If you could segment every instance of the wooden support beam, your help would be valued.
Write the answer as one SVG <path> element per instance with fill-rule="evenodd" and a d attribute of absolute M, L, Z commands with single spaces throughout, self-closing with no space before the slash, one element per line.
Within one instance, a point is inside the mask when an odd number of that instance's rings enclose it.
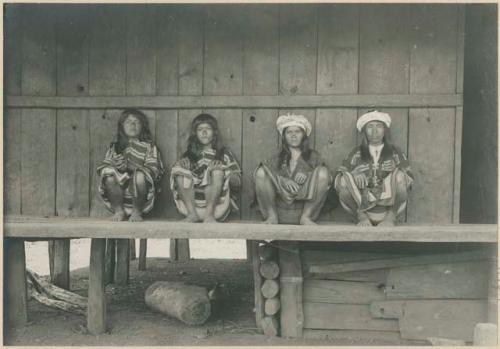
<path fill-rule="evenodd" d="M 251 249 L 252 257 L 253 276 L 254 282 L 254 292 L 255 316 L 257 328 L 262 331 L 261 323 L 264 316 L 264 299 L 261 293 L 262 279 L 259 272 L 260 267 L 259 248 L 259 243 L 252 240 L 252 251 Z"/>
<path fill-rule="evenodd" d="M 110 236 L 117 238 L 187 238 L 233 239 L 272 240 L 323 241 L 354 241 L 358 242 L 375 241 L 437 242 L 476 242 L 497 243 L 497 224 L 457 224 L 435 225 L 403 225 L 392 227 L 360 227 L 352 225 L 338 224 L 322 224 L 311 226 L 288 225 L 284 224 L 274 225 L 266 225 L 253 222 L 234 222 L 223 224 L 213 224 L 201 225 L 197 223 L 186 223 L 180 224 L 176 221 L 150 220 L 131 224 L 127 222 L 110 222 L 88 218 L 82 219 L 76 219 L 6 216 L 4 226 L 4 236 L 9 237 L 17 237 L 30 238 L 36 237 L 53 238 L 106 238 Z"/>
<path fill-rule="evenodd" d="M 115 275 L 116 257 L 116 240 L 114 239 L 106 239 L 106 243 L 105 264 L 105 284 L 109 284 L 114 282 Z"/>
<path fill-rule="evenodd" d="M 127 285 L 129 278 L 129 245 L 130 239 L 117 239 L 117 254 L 115 272 L 115 283 L 119 285 Z"/>
<path fill-rule="evenodd" d="M 106 306 L 104 277 L 105 271 L 105 259 L 106 243 L 105 239 L 91 239 L 91 250 L 89 272 L 88 310 L 87 317 L 87 328 L 90 333 L 96 335 L 106 332 Z"/>
<path fill-rule="evenodd" d="M 51 283 L 61 288 L 69 290 L 70 288 L 70 239 L 60 239 L 56 240 L 52 240 L 48 242 L 49 252 L 50 275 Z"/>
<path fill-rule="evenodd" d="M 302 294 L 303 290 L 302 267 L 300 257 L 300 252 L 296 243 L 290 242 L 279 242 L 279 263 L 281 276 L 280 277 L 280 290 L 281 314 L 280 313 L 281 335 L 284 337 L 302 337 L 302 333 L 304 324 L 304 316 L 302 306 L 303 298 Z"/>
<path fill-rule="evenodd" d="M 488 273 L 488 323 L 498 324 L 498 288 L 499 280 L 497 252 L 495 250 L 495 255 L 490 262 L 488 268 L 489 268 Z"/>
<path fill-rule="evenodd" d="M 7 319 L 7 323 L 9 327 L 13 327 L 24 326 L 27 322 L 27 299 L 26 276 L 25 251 L 24 241 L 21 239 L 7 239 L 3 241 L 5 253 L 4 258 L 5 273 L 4 284 L 6 295 L 4 302 L 4 319 Z"/>
<path fill-rule="evenodd" d="M 170 256 L 171 260 L 176 261 L 184 262 L 190 260 L 190 256 L 189 239 L 171 239 L 170 242 Z"/>
<path fill-rule="evenodd" d="M 109 96 L 103 97 L 83 96 L 71 97 L 11 96 L 6 96 L 6 106 L 13 108 L 23 108 L 108 109 L 114 108 L 119 109 L 132 107 L 142 109 L 190 109 L 223 108 L 313 108 L 356 107 L 372 108 L 377 107 L 454 107 L 462 105 L 462 94 L 426 94 L 362 95 L 358 94 L 348 95 L 317 95 L 263 96 L 129 96 Z"/>
<path fill-rule="evenodd" d="M 250 263 L 252 263 L 252 241 L 250 240 L 246 240 L 246 249 L 247 261 Z"/>
<path fill-rule="evenodd" d="M 135 239 L 131 238 L 133 239 L 130 239 L 130 260 L 135 260 L 136 258 L 136 250 Z"/>
<path fill-rule="evenodd" d="M 140 245 L 139 258 L 139 262 L 138 269 L 142 271 L 147 269 L 146 268 L 147 250 L 147 239 L 140 239 Z"/>

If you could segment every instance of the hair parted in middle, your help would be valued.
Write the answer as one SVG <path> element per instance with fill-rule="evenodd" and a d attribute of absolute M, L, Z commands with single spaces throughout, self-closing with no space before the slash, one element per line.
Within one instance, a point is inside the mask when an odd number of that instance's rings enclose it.
<path fill-rule="evenodd" d="M 223 160 L 224 156 L 225 148 L 222 141 L 217 121 L 213 116 L 207 113 L 202 113 L 194 118 L 191 124 L 191 128 L 189 137 L 187 143 L 187 149 L 181 157 L 187 157 L 190 161 L 197 162 L 201 156 L 202 145 L 198 139 L 196 131 L 197 131 L 198 126 L 204 123 L 210 125 L 213 131 L 212 148 L 216 153 L 215 157 L 219 160 Z"/>
<path fill-rule="evenodd" d="M 291 152 L 285 136 L 288 128 L 287 126 L 283 131 L 281 137 L 281 143 L 279 157 L 279 164 L 285 164 L 289 167 L 291 156 Z M 309 146 L 309 138 L 304 130 L 300 128 L 303 134 L 302 141 L 300 145 L 301 155 L 304 160 L 308 163 L 312 151 Z"/>
<path fill-rule="evenodd" d="M 371 157 L 369 150 L 368 143 L 368 139 L 366 133 L 366 124 L 361 131 L 361 143 L 360 147 L 361 153 L 361 158 L 365 161 L 370 161 Z M 384 125 L 384 133 L 383 142 L 384 146 L 382 150 L 384 157 L 392 153 L 393 147 L 391 140 L 391 132 L 389 127 L 385 123 L 381 123 Z"/>
<path fill-rule="evenodd" d="M 130 108 L 123 110 L 118 121 L 117 128 L 117 132 L 116 141 L 111 144 L 119 155 L 123 152 L 128 145 L 128 138 L 125 133 L 124 128 L 124 123 L 127 118 L 131 115 L 135 117 L 140 121 L 141 125 L 141 132 L 138 138 L 141 141 L 149 142 L 153 142 L 152 136 L 150 131 L 148 119 L 144 113 L 137 109 Z"/>

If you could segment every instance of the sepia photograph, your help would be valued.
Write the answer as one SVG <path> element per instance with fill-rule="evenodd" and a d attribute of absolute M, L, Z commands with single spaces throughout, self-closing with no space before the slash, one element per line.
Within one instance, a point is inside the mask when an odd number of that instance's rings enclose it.
<path fill-rule="evenodd" d="M 314 2 L 166 3 L 147 1 L 132 3 L 27 3 L 3 2 L 3 346 L 498 346 L 498 3 L 356 3 Z"/>

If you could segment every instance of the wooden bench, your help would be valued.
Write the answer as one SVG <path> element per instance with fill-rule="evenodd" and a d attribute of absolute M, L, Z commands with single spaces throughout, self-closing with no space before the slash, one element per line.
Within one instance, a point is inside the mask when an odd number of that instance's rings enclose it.
<path fill-rule="evenodd" d="M 220 224 L 197 224 L 160 220 L 137 223 L 119 222 L 117 223 L 87 218 L 75 219 L 23 217 L 7 217 L 4 227 L 6 258 L 6 310 L 10 325 L 24 325 L 27 320 L 26 273 L 24 244 L 25 240 L 55 239 L 62 238 L 92 238 L 89 268 L 89 282 L 87 322 L 89 331 L 94 334 L 106 332 L 106 305 L 104 291 L 105 267 L 105 239 L 162 238 L 246 239 L 255 241 L 253 250 L 255 286 L 256 290 L 256 314 L 258 322 L 264 316 L 262 300 L 260 296 L 261 280 L 259 276 L 260 260 L 258 256 L 258 244 L 270 241 L 278 245 L 293 242 L 325 242 L 352 243 L 375 242 L 385 244 L 397 242 L 418 243 L 482 243 L 490 245 L 497 243 L 497 225 L 452 225 L 403 225 L 395 227 L 364 228 L 346 224 L 323 224 L 315 226 L 280 225 L 266 225 L 242 222 L 235 222 Z M 280 278 L 282 285 L 290 284 L 292 289 L 282 288 L 280 297 L 282 302 L 281 333 L 286 336 L 297 336 L 302 334 L 290 313 L 296 311 L 298 302 L 289 305 L 289 299 L 300 295 L 302 278 L 297 272 L 300 268 L 289 267 L 302 262 L 296 256 L 280 253 L 280 263 L 282 271 Z M 496 266 L 491 274 L 491 278 L 496 278 Z M 489 297 L 496 300 L 494 291 Z"/>

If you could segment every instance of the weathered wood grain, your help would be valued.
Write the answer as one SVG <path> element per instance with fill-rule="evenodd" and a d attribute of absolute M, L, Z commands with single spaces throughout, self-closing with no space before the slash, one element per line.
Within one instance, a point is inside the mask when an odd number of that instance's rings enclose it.
<path fill-rule="evenodd" d="M 463 113 L 463 107 L 460 106 L 455 109 L 455 118 L 454 159 L 454 167 L 453 196 L 453 202 L 452 223 L 460 223 L 461 190 L 462 166 L 462 155 Z"/>
<path fill-rule="evenodd" d="M 4 214 L 21 214 L 21 181 L 22 183 L 21 172 L 22 160 L 21 156 L 22 152 L 22 135 L 21 131 L 22 125 L 22 111 L 19 109 L 6 108 L 4 114 L 3 122 L 4 150 L 3 158 L 4 172 L 3 182 L 4 188 Z"/>
<path fill-rule="evenodd" d="M 57 21 L 56 25 L 57 45 L 57 95 L 62 96 L 87 96 L 89 93 L 89 47 L 90 43 L 89 30 L 89 9 L 87 4 L 76 4 L 72 6 L 58 5 L 56 15 Z"/>
<path fill-rule="evenodd" d="M 128 284 L 129 278 L 129 271 L 130 239 L 117 239 L 116 246 L 116 254 L 115 277 L 115 283 L 119 285 L 124 285 Z"/>
<path fill-rule="evenodd" d="M 49 241 L 49 260 L 51 263 L 52 269 L 51 267 L 50 277 L 51 283 L 61 288 L 69 290 L 70 288 L 70 239 L 59 239 L 57 240 Z"/>
<path fill-rule="evenodd" d="M 125 6 L 126 32 L 126 95 L 155 95 L 157 75 L 156 69 L 157 51 L 156 35 L 158 28 L 155 15 L 156 11 L 155 7 L 148 5 L 141 5 L 135 4 Z"/>
<path fill-rule="evenodd" d="M 57 186 L 56 208 L 58 216 L 89 216 L 89 183 L 90 155 L 89 112 L 86 110 L 74 110 L 60 109 L 57 113 Z"/>
<path fill-rule="evenodd" d="M 105 268 L 105 256 L 106 244 L 105 239 L 92 239 L 91 244 L 91 250 L 89 272 L 89 287 L 88 296 L 87 319 L 87 328 L 91 334 L 97 335 L 106 332 L 107 328 L 106 311 L 105 284 L 104 280 Z"/>
<path fill-rule="evenodd" d="M 281 307 L 281 303 L 279 298 L 278 297 L 274 297 L 274 298 L 267 299 L 265 300 L 264 309 L 266 315 L 270 316 L 275 315 L 280 311 Z"/>
<path fill-rule="evenodd" d="M 397 320 L 387 319 L 375 319 L 371 317 L 369 305 L 334 304 L 316 303 L 304 302 L 304 328 L 313 329 L 328 329 L 351 330 L 367 330 L 396 331 L 399 329 Z"/>
<path fill-rule="evenodd" d="M 277 336 L 279 333 L 279 322 L 276 316 L 266 316 L 261 320 L 260 324 L 260 328 L 261 327 L 264 334 L 264 335 L 269 336 Z"/>
<path fill-rule="evenodd" d="M 89 6 L 89 11 L 92 22 L 90 29 L 89 91 L 91 96 L 122 96 L 126 95 L 126 87 L 127 73 L 126 75 L 127 44 L 125 8 L 108 4 L 94 4 Z"/>
<path fill-rule="evenodd" d="M 383 288 L 379 288 L 377 283 L 363 282 L 333 281 L 327 280 L 308 280 L 304 282 L 303 295 L 304 302 L 335 304 L 370 304 L 370 302 L 377 300 L 384 300 L 385 297 Z"/>
<path fill-rule="evenodd" d="M 139 257 L 138 270 L 142 270 L 140 271 L 146 270 L 147 256 L 147 239 L 140 239 L 139 252 Z"/>
<path fill-rule="evenodd" d="M 264 300 L 261 291 L 262 283 L 262 279 L 259 272 L 260 265 L 259 252 L 259 243 L 255 241 L 251 241 L 252 268 L 253 274 L 254 296 L 255 317 L 257 328 L 262 329 L 260 323 L 264 317 Z"/>
<path fill-rule="evenodd" d="M 359 6 L 351 4 L 322 4 L 318 6 L 318 47 L 317 58 L 318 62 L 317 77 L 317 94 L 337 94 L 356 93 L 358 89 L 359 33 Z"/>
<path fill-rule="evenodd" d="M 399 345 L 403 344 L 398 331 L 385 331 L 351 330 L 317 330 L 305 329 L 303 333 L 303 339 L 340 340 L 347 340 L 351 341 L 353 340 L 371 343 L 375 340 L 377 340 L 378 345 L 389 345 L 394 344 Z"/>
<path fill-rule="evenodd" d="M 21 82 L 22 60 L 22 45 L 18 44 L 22 41 L 22 5 L 18 4 L 6 4 L 4 8 L 4 74 L 4 84 L 5 94 L 14 95 L 21 95 Z"/>
<path fill-rule="evenodd" d="M 394 4 L 389 6 L 380 4 L 368 4 L 360 7 L 360 36 L 359 81 L 359 92 L 383 94 L 392 93 L 408 93 L 409 69 L 410 58 L 408 38 L 409 32 L 410 7 L 405 4 Z"/>
<path fill-rule="evenodd" d="M 156 29 L 155 27 L 157 56 L 156 65 L 156 95 L 178 95 L 179 89 L 179 57 L 180 48 L 182 44 L 179 39 L 179 26 L 181 25 L 179 15 L 181 7 L 171 4 L 162 4 L 154 7 L 155 13 L 152 18 L 155 17 L 156 24 Z"/>
<path fill-rule="evenodd" d="M 353 272 L 333 273 L 317 273 L 313 274 L 309 273 L 304 276 L 311 279 L 326 280 L 342 281 L 359 282 L 368 282 L 375 283 L 378 285 L 385 285 L 389 271 L 389 269 L 375 269 L 377 270 L 357 271 Z"/>
<path fill-rule="evenodd" d="M 105 264 L 105 272 L 104 281 L 106 285 L 114 282 L 115 278 L 116 256 L 116 239 L 112 239 L 106 239 Z"/>
<path fill-rule="evenodd" d="M 279 281 L 267 279 L 265 279 L 261 287 L 261 292 L 264 297 L 264 298 L 268 299 L 273 298 L 278 294 L 280 290 L 280 286 L 278 282 Z"/>
<path fill-rule="evenodd" d="M 259 271 L 261 276 L 267 279 L 273 279 L 277 278 L 280 272 L 279 266 L 277 262 L 273 261 L 262 261 L 261 264 Z"/>
<path fill-rule="evenodd" d="M 453 154 L 455 147 L 454 139 L 455 131 L 455 110 L 450 108 L 440 109 L 410 109 L 409 126 L 409 155 L 415 178 L 413 185 L 412 199 L 408 204 L 408 222 L 413 223 L 448 223 L 452 221 L 454 164 L 453 159 L 449 154 Z"/>
<path fill-rule="evenodd" d="M 411 5 L 410 16 L 411 40 L 410 93 L 446 93 L 455 91 L 457 84 L 457 52 L 458 6 L 453 4 L 438 6 L 415 4 Z"/>
<path fill-rule="evenodd" d="M 5 275 L 5 308 L 4 312 L 9 327 L 23 326 L 28 322 L 27 307 L 26 268 L 25 259 L 25 248 L 23 239 L 9 239 L 4 240 L 5 256 L 4 254 Z"/>
<path fill-rule="evenodd" d="M 300 260 L 300 253 L 296 243 L 290 242 L 279 242 L 279 263 L 281 275 L 280 278 L 280 300 L 282 307 L 280 315 L 281 335 L 284 337 L 301 337 L 304 324 L 303 299 L 303 293 L 302 288 L 303 284 L 302 275 L 302 268 Z"/>
<path fill-rule="evenodd" d="M 279 95 L 295 95 L 314 94 L 316 90 L 317 66 L 317 10 L 315 5 L 307 4 L 295 4 L 280 8 L 279 22 L 280 26 L 279 55 L 280 59 L 279 76 Z"/>
<path fill-rule="evenodd" d="M 414 266 L 391 269 L 387 279 L 386 290 L 387 299 L 444 299 L 448 298 L 457 299 L 479 299 L 487 297 L 488 274 L 483 272 L 487 267 L 487 262 L 469 262 L 465 263 L 443 264 L 436 264 L 421 266 Z"/>
<path fill-rule="evenodd" d="M 185 262 L 190 260 L 190 256 L 189 239 L 171 239 L 170 241 L 170 245 L 169 249 L 170 253 L 169 255 L 171 260 L 176 261 L 180 261 Z"/>

